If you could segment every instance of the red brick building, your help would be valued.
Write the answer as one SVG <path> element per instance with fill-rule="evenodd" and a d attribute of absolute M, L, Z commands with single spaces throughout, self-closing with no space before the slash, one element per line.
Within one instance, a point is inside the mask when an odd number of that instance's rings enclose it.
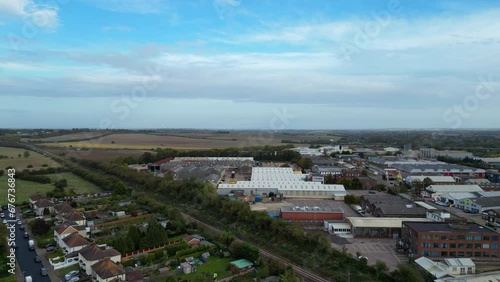
<path fill-rule="evenodd" d="M 406 249 L 410 251 L 414 256 L 419 257 L 423 256 L 433 258 L 457 258 L 464 257 L 473 258 L 498 259 L 500 255 L 499 242 L 499 234 L 487 228 L 475 223 L 421 222 L 408 222 L 404 221 L 402 231 L 402 241 Z"/>

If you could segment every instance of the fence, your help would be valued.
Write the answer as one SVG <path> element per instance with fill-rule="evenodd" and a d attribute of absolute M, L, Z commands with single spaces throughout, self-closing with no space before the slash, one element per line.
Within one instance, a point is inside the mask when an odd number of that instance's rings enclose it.
<path fill-rule="evenodd" d="M 165 244 L 149 248 L 148 248 L 133 252 L 124 254 L 122 257 L 122 261 L 126 261 L 130 259 L 134 256 L 144 254 L 158 250 L 166 247 L 167 246 L 175 244 L 182 242 L 182 239 L 177 239 L 179 240 L 172 241 Z"/>

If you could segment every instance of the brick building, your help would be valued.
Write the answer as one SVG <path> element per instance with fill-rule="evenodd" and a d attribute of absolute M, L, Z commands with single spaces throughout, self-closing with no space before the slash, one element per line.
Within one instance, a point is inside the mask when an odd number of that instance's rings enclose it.
<path fill-rule="evenodd" d="M 343 210 L 334 208 L 308 207 L 294 206 L 296 207 L 285 206 L 280 209 L 282 220 L 288 220 L 311 224 L 314 223 L 320 226 L 326 220 L 344 220 L 344 214 Z"/>
<path fill-rule="evenodd" d="M 408 222 L 404 221 L 402 229 L 402 240 L 401 244 L 416 257 L 424 256 L 434 258 L 461 258 L 465 257 L 472 258 L 477 258 L 498 259 L 500 254 L 499 243 L 499 234 L 476 223 L 422 222 Z"/>

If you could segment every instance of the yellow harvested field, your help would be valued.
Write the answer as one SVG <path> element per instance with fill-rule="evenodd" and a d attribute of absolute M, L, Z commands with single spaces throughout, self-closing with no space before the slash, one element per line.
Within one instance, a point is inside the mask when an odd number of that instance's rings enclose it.
<path fill-rule="evenodd" d="M 288 135 L 263 131 L 254 133 L 246 132 L 233 132 L 228 134 L 202 133 L 183 133 L 167 135 L 136 133 L 113 134 L 91 140 L 72 142 L 42 143 L 43 146 L 60 147 L 64 147 L 95 149 L 123 149 L 146 150 L 154 148 L 201 149 L 240 147 L 274 145 L 283 145 L 282 140 L 314 141 L 328 139 L 338 139 L 334 136 L 302 135 Z"/>

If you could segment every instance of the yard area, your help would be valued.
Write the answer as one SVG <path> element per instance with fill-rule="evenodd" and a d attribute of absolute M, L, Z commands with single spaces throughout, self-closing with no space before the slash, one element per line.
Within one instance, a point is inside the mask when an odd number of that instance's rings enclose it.
<path fill-rule="evenodd" d="M 188 280 L 196 281 L 200 280 L 204 277 L 213 277 L 214 273 L 217 273 L 217 278 L 219 279 L 224 278 L 230 276 L 229 265 L 230 262 L 236 260 L 233 258 L 228 258 L 210 257 L 207 262 L 202 265 L 198 265 L 195 273 L 176 275 L 175 278 L 190 279 Z"/>
<path fill-rule="evenodd" d="M 55 270 L 58 276 L 61 277 L 65 277 L 63 276 L 71 271 L 76 270 L 80 270 L 79 264 L 77 264 L 67 267 L 56 270 Z"/>
<path fill-rule="evenodd" d="M 34 169 L 42 168 L 42 165 L 46 164 L 50 167 L 56 167 L 60 165 L 51 159 L 33 151 L 28 151 L 29 155 L 26 159 L 23 155 L 26 150 L 24 149 L 5 147 L 0 147 L 0 156 L 6 156 L 9 158 L 0 158 L 0 169 L 5 170 L 6 167 L 11 166 L 17 170 L 21 170 L 26 169 L 28 165 L 32 165 Z M 18 157 L 20 153 L 21 157 Z"/>

